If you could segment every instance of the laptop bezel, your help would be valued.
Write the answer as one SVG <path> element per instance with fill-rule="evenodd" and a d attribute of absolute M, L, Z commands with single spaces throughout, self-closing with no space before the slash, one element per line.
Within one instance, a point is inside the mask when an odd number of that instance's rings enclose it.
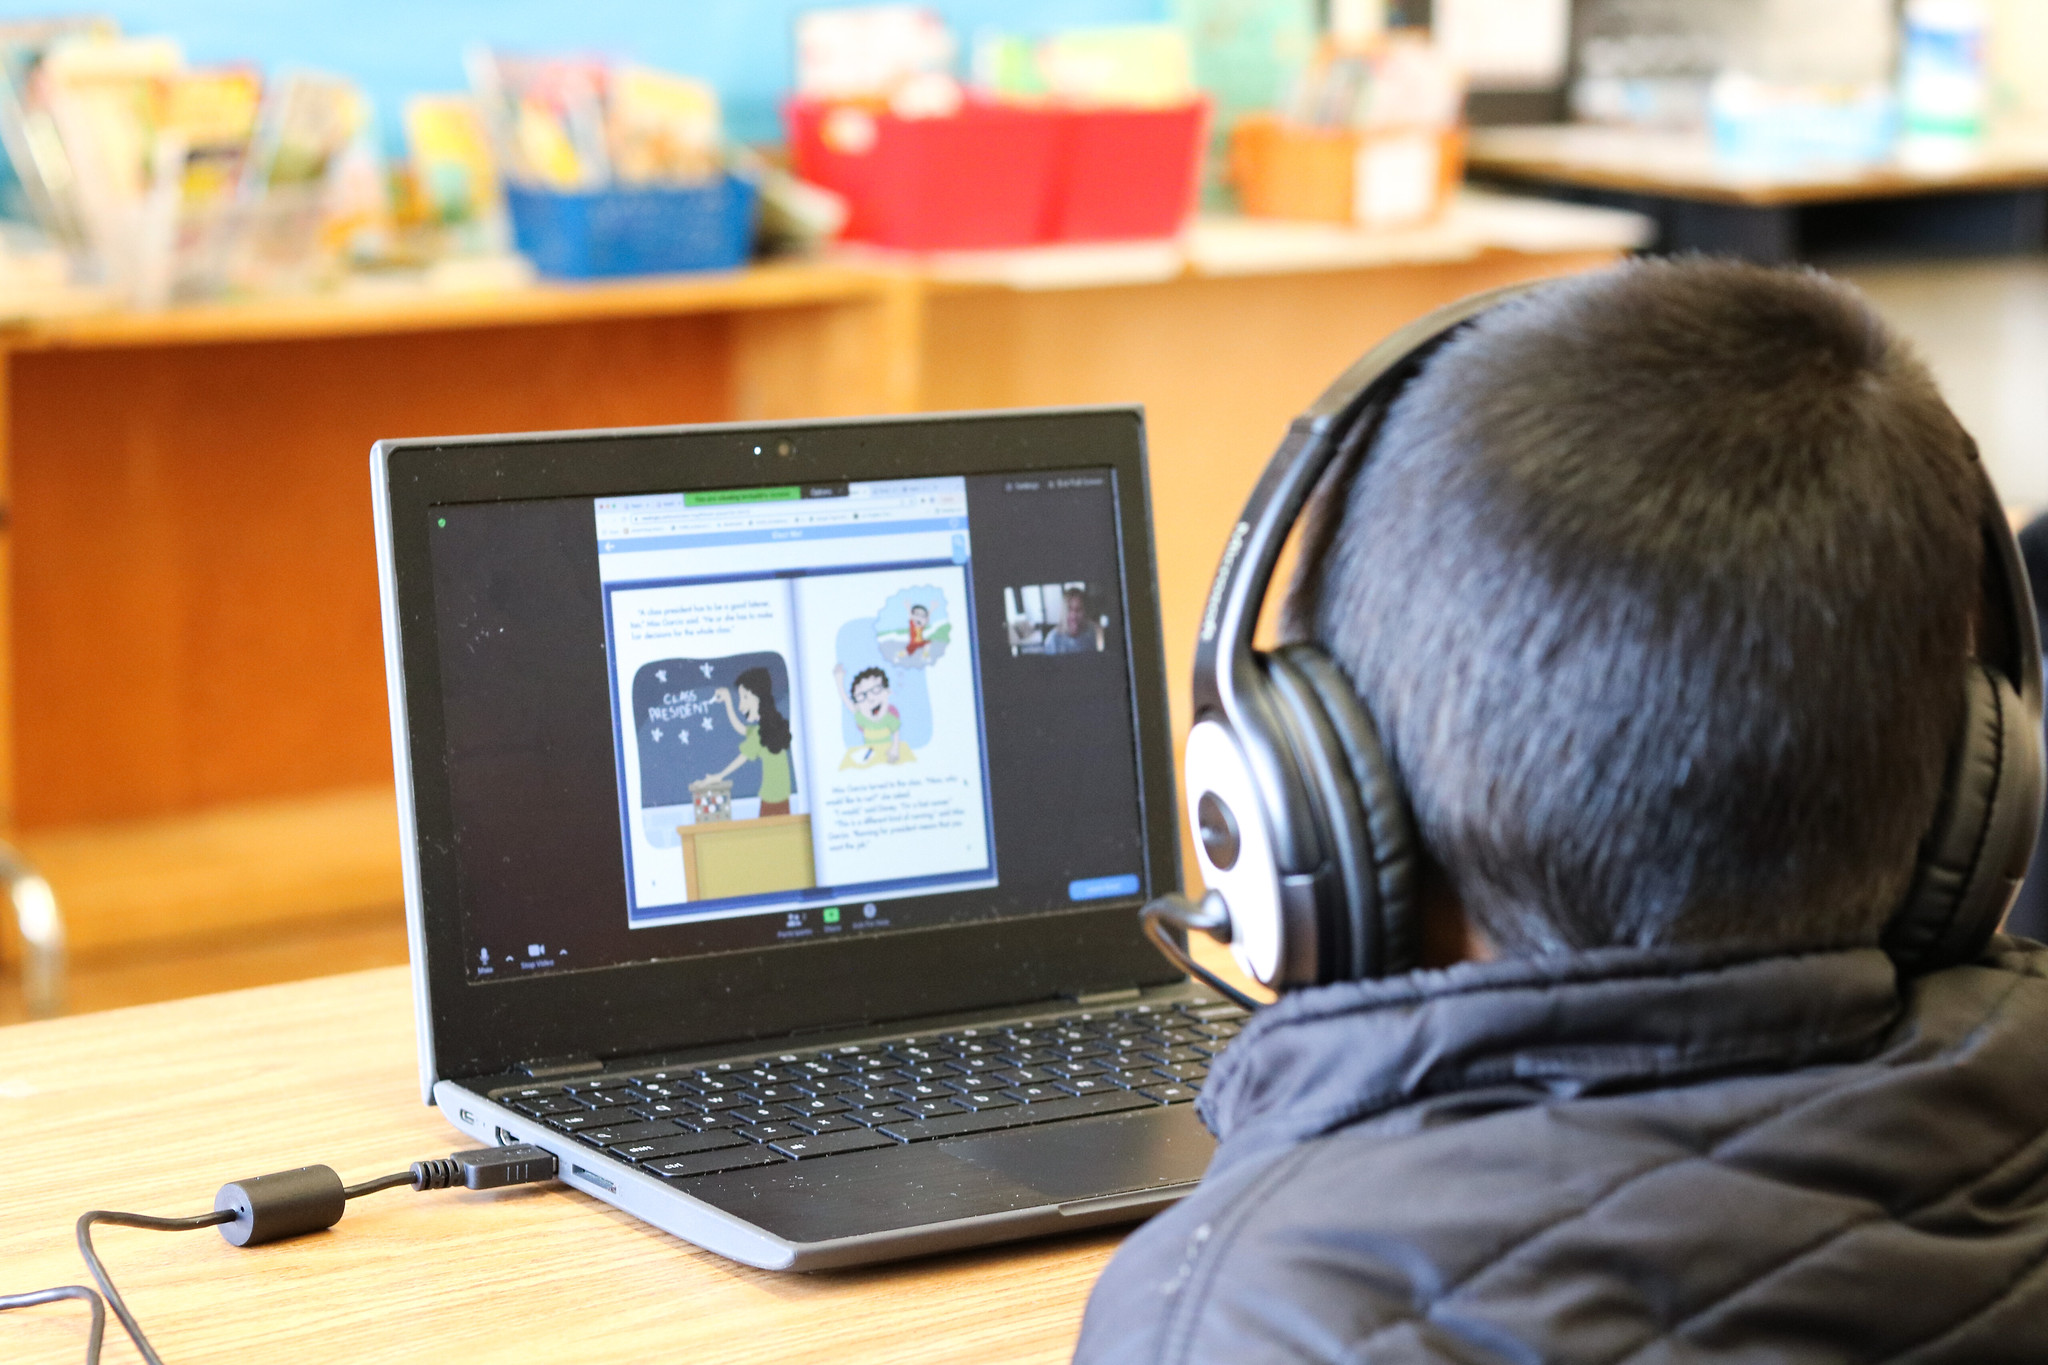
<path fill-rule="evenodd" d="M 1144 898 L 1180 886 L 1180 846 L 1141 408 L 1113 406 L 857 419 L 703 425 L 378 441 L 371 452 L 376 531 L 423 1093 L 439 1079 L 498 1074 L 542 1057 L 643 1055 L 1057 999 L 1174 982 L 1180 977 L 1141 937 L 1134 909 Z M 453 503 L 657 493 L 790 482 L 1038 472 L 1113 469 L 1146 868 L 1141 895 L 1020 917 L 475 984 L 467 979 L 442 721 L 439 655 L 428 532 L 430 508 Z"/>

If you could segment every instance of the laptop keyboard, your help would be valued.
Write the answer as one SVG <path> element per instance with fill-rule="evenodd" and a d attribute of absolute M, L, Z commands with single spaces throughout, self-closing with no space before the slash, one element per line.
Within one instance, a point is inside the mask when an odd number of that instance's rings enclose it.
<path fill-rule="evenodd" d="M 1199 1093 L 1211 1060 L 1238 1031 L 1246 1013 L 1232 1004 L 1207 999 L 1073 1013 L 1014 1024 L 757 1056 L 691 1068 L 645 1069 L 497 1090 L 490 1097 L 652 1174 L 674 1180 L 755 1166 L 817 1159 L 966 1134 L 1184 1103 Z"/>

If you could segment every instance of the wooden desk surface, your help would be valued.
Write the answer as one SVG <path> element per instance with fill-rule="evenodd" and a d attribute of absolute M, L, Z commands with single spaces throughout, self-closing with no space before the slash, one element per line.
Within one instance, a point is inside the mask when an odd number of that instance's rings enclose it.
<path fill-rule="evenodd" d="M 799 1276 L 758 1271 L 713 1257 L 574 1191 L 555 1185 L 497 1192 L 394 1190 L 352 1202 L 341 1224 L 322 1234 L 244 1251 L 209 1230 L 175 1234 L 102 1228 L 95 1245 L 165 1361 L 373 1362 L 460 1359 L 470 1362 L 761 1361 L 1065 1361 L 1089 1290 L 1119 1235 L 1096 1233 L 862 1271 Z M 320 1162 L 359 1182 L 466 1144 L 418 1095 L 407 974 L 394 968 L 0 1029 L 0 1293 L 90 1281 L 72 1240 L 75 1216 L 90 1206 L 174 1216 L 206 1211 L 226 1180 Z M 0 1314 L 0 1357 L 16 1365 L 77 1365 L 86 1335 L 82 1305 L 64 1304 Z M 105 1361 L 139 1359 L 110 1314 Z"/>
<path fill-rule="evenodd" d="M 1994 138 L 1957 165 L 1936 169 L 1889 163 L 1865 168 L 1817 168 L 1796 173 L 1747 168 L 1717 158 L 1707 135 L 1589 125 L 1538 125 L 1474 130 L 1467 159 L 1474 170 L 1571 185 L 1765 208 L 1810 203 L 1974 191 L 2048 188 L 2048 139 L 2037 132 L 2015 131 Z"/>

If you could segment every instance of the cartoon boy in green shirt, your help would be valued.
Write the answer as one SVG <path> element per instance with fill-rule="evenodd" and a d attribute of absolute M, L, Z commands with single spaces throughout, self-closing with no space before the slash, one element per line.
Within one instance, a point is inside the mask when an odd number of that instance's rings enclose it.
<path fill-rule="evenodd" d="M 898 711 L 891 703 L 891 691 L 886 673 L 878 667 L 865 668 L 856 674 L 848 688 L 844 666 L 834 666 L 835 683 L 846 691 L 841 700 L 853 717 L 866 745 L 863 751 L 851 757 L 856 764 L 864 766 L 875 761 L 876 751 L 887 747 L 881 758 L 892 765 L 902 761 L 908 756 L 900 737 L 901 720 Z"/>

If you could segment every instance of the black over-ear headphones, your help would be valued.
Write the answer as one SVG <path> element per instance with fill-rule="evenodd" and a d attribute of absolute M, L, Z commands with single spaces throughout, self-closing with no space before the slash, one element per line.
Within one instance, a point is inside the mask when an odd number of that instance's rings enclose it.
<path fill-rule="evenodd" d="M 1253 634 L 1281 549 L 1312 491 L 1336 462 L 1361 463 L 1389 405 L 1435 349 L 1479 315 L 1534 286 L 1520 284 L 1458 301 L 1400 330 L 1362 357 L 1293 422 L 1229 536 L 1200 624 L 1193 678 L 1195 721 L 1185 749 L 1186 798 L 1207 893 L 1199 905 L 1167 896 L 1145 907 L 1146 932 L 1176 964 L 1247 1007 L 1254 1003 L 1193 961 L 1170 929 L 1203 931 L 1230 945 L 1240 966 L 1258 982 L 1279 989 L 1393 975 L 1418 966 L 1418 845 L 1405 791 L 1370 715 L 1342 671 L 1316 644 L 1293 643 L 1269 653 L 1253 648 Z M 2032 598 L 2016 542 L 1987 477 L 1983 479 L 1982 522 L 1986 553 L 1978 654 L 1964 669 L 1965 714 L 1942 795 L 1906 897 L 1887 928 L 1883 944 L 1904 973 L 1918 973 L 1965 960 L 1980 950 L 2011 904 L 2035 843 L 2043 802 L 2042 659 Z"/>

